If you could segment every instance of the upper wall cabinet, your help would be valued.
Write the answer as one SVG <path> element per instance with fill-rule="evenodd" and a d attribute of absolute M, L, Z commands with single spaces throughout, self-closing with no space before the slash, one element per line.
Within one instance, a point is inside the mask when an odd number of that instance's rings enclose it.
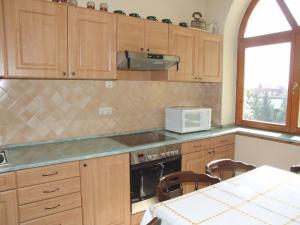
<path fill-rule="evenodd" d="M 221 36 L 203 32 L 199 32 L 198 44 L 199 48 L 198 74 L 198 78 L 203 82 L 221 82 L 222 78 L 222 52 L 223 54 L 222 45 L 223 47 L 222 42 L 223 40 Z"/>
<path fill-rule="evenodd" d="M 3 12 L 3 8 L 2 1 L 0 1 L 0 77 L 6 76 L 5 75 L 5 48 L 4 29 Z"/>
<path fill-rule="evenodd" d="M 171 55 L 176 55 L 180 56 L 179 70 L 178 71 L 174 68 L 170 69 L 169 74 L 169 80 L 188 81 L 193 81 L 196 76 L 197 70 L 198 49 L 197 48 L 198 44 L 198 40 L 197 31 L 190 29 L 172 25 L 169 28 L 169 50 Z"/>
<path fill-rule="evenodd" d="M 134 51 L 143 51 L 155 53 L 166 54 L 168 53 L 168 25 L 160 22 L 145 20 L 138 18 L 131 17 L 127 16 L 118 16 L 118 34 L 117 43 L 119 51 L 129 50 Z"/>
<path fill-rule="evenodd" d="M 112 79 L 116 78 L 116 15 L 108 13 L 101 13 L 98 11 L 70 6 L 68 9 L 68 22 L 69 58 L 70 78 L 87 79 Z"/>
<path fill-rule="evenodd" d="M 8 76 L 11 77 L 56 78 L 62 78 L 67 76 L 67 6 L 62 4 L 54 4 L 50 2 L 31 0 L 4 0 L 6 37 L 7 43 L 8 69 Z"/>

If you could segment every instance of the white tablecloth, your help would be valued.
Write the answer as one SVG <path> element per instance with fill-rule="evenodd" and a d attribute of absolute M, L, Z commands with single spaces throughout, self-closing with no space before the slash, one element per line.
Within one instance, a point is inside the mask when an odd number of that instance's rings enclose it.
<path fill-rule="evenodd" d="M 295 174 L 271 167 L 267 166 L 261 167 L 228 180 L 188 194 L 154 205 L 147 210 L 143 218 L 141 225 L 146 225 L 152 218 L 157 217 L 162 218 L 162 225 L 194 225 L 198 224 L 215 225 L 229 225 L 268 224 L 281 225 L 286 224 L 291 225 L 300 224 L 300 176 Z"/>

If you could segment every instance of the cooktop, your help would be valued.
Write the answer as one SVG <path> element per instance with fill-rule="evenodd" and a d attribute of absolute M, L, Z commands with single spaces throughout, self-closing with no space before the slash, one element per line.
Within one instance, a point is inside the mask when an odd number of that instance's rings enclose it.
<path fill-rule="evenodd" d="M 166 141 L 175 139 L 175 138 L 162 134 L 155 132 L 146 132 L 142 133 L 134 134 L 123 135 L 112 137 L 110 138 L 116 141 L 129 147 L 131 147 L 148 144 Z"/>

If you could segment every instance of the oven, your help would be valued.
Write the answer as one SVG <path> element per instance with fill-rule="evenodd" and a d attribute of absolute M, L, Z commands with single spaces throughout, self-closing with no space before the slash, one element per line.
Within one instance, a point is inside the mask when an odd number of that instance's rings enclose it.
<path fill-rule="evenodd" d="M 158 202 L 156 195 L 156 189 L 160 178 L 168 174 L 181 171 L 181 144 L 176 144 L 172 145 L 163 146 L 158 148 L 148 149 L 141 151 L 131 153 L 130 184 L 131 195 L 132 213 L 140 212 L 148 208 L 149 206 Z M 180 189 L 179 185 L 175 190 L 175 192 L 177 188 Z"/>

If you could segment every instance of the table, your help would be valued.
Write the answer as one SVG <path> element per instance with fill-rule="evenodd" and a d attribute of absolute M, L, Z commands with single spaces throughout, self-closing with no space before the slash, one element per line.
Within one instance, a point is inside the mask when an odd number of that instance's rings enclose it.
<path fill-rule="evenodd" d="M 300 176 L 292 173 L 268 166 L 263 166 L 256 169 L 222 182 L 164 202 L 151 206 L 145 213 L 141 225 L 146 225 L 152 218 L 157 217 L 162 218 L 162 225 L 196 225 L 200 224 L 211 225 L 251 225 L 256 224 L 293 225 L 300 224 Z"/>

